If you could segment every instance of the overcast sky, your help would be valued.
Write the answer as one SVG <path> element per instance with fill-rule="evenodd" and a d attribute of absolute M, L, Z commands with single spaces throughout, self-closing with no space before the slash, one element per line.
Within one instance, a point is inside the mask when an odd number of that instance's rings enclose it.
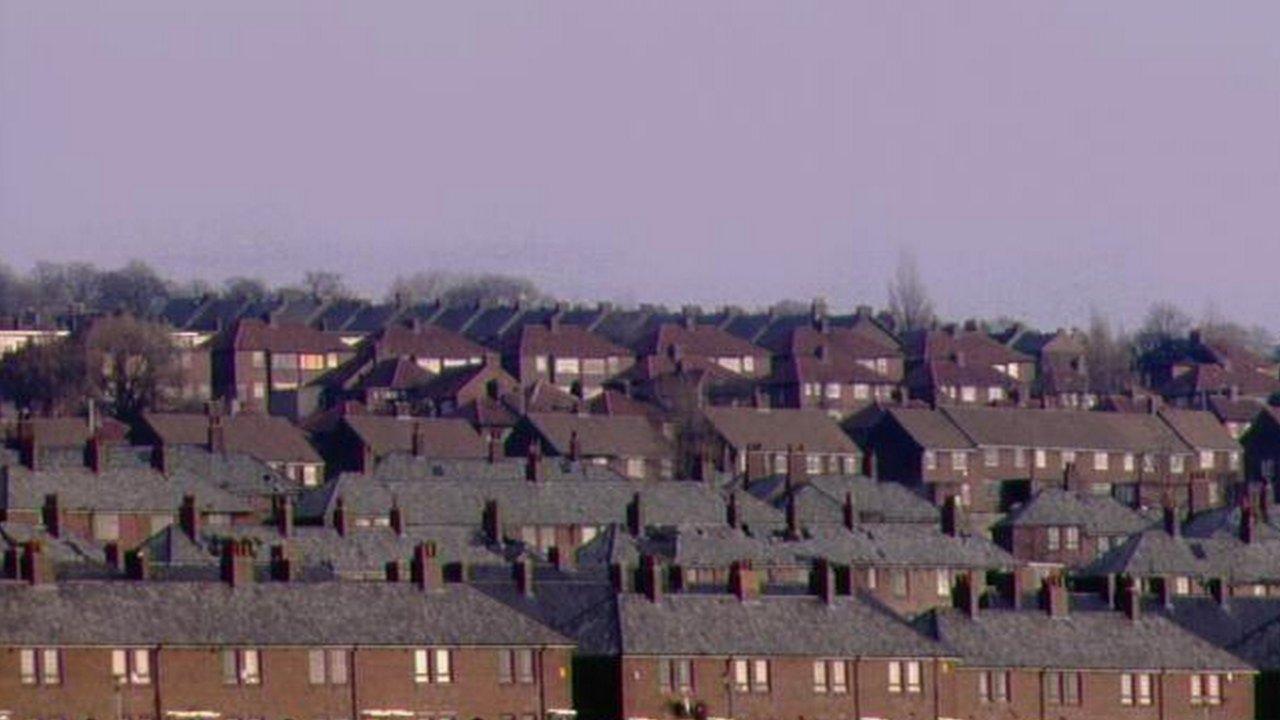
<path fill-rule="evenodd" d="M 232 2 L 0 2 L 0 259 L 21 270 L 40 259 L 84 259 L 111 266 L 137 256 L 181 278 L 246 274 L 288 282 L 310 267 L 338 270 L 364 292 L 380 293 L 394 275 L 421 269 L 497 270 L 531 276 L 551 291 L 571 298 L 748 304 L 821 295 L 837 306 L 884 302 L 886 281 L 903 247 L 913 248 L 939 309 L 952 316 L 1011 314 L 1053 326 L 1083 321 L 1093 304 L 1132 324 L 1152 300 L 1172 298 L 1196 316 L 1214 303 L 1220 313 L 1280 330 L 1280 2 L 1032 2 L 601 2 L 424 3 Z"/>

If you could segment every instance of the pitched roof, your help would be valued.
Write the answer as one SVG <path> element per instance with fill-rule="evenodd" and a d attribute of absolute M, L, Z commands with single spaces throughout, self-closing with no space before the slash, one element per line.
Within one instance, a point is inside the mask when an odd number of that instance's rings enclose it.
<path fill-rule="evenodd" d="M 1114 611 L 1071 611 L 1064 617 L 1051 617 L 1041 610 L 985 610 L 973 618 L 953 609 L 933 610 L 917 624 L 957 653 L 963 663 L 981 667 L 1011 667 L 1130 670 L 1152 669 L 1197 670 L 1253 670 L 1248 663 L 1183 629 L 1165 617 L 1143 613 L 1136 621 Z"/>
<path fill-rule="evenodd" d="M 1176 435 L 1169 426 L 1157 416 L 1146 414 L 1023 408 L 989 408 L 950 406 L 939 409 L 976 445 L 1130 451 L 1175 451 L 1188 452 L 1191 448 Z"/>
<path fill-rule="evenodd" d="M 1212 413 L 1203 411 L 1175 409 L 1166 407 L 1158 411 L 1159 415 L 1187 445 L 1199 450 L 1240 451 L 1240 446 L 1230 435 L 1225 428 Z"/>
<path fill-rule="evenodd" d="M 989 365 L 1013 363 L 1029 363 L 1034 360 L 1027 355 L 1002 344 L 981 331 L 952 330 L 920 330 L 903 334 L 903 340 L 908 358 L 953 359 L 959 355 L 964 355 L 967 364 L 978 365 Z"/>
<path fill-rule="evenodd" d="M 222 427 L 227 451 L 247 454 L 265 462 L 321 463 L 322 459 L 306 438 L 305 433 L 285 418 L 256 413 L 237 413 L 216 418 Z M 183 445 L 208 446 L 211 416 L 198 413 L 158 413 L 146 412 L 141 420 L 163 444 L 168 446 Z"/>
<path fill-rule="evenodd" d="M 967 449 L 973 447 L 973 441 L 953 423 L 949 416 L 936 410 L 923 408 L 891 407 L 884 410 L 890 420 L 901 428 L 921 447 L 927 449 L 941 448 L 946 449 Z"/>
<path fill-rule="evenodd" d="M 615 344 L 579 326 L 560 323 L 551 328 L 544 324 L 526 324 L 521 326 L 519 332 L 514 335 L 511 350 L 523 355 L 551 355 L 561 357 L 595 358 L 616 357 L 631 357 L 631 351 Z"/>
<path fill-rule="evenodd" d="M 485 347 L 474 342 L 462 335 L 439 325 L 419 323 L 410 327 L 399 324 L 392 324 L 378 331 L 362 342 L 362 346 L 370 348 L 375 356 L 381 358 L 392 357 L 444 358 L 473 360 L 483 358 L 488 351 Z"/>
<path fill-rule="evenodd" d="M 756 357 L 767 355 L 768 351 L 718 327 L 694 324 L 691 328 L 684 323 L 660 323 L 635 349 L 642 355 L 667 355 L 673 346 L 678 347 L 682 355 L 708 358 L 731 357 Z"/>
<path fill-rule="evenodd" d="M 731 445 L 740 449 L 757 443 L 765 450 L 779 451 L 803 445 L 807 452 L 857 454 L 858 448 L 829 415 L 817 410 L 741 408 L 707 408 L 705 413 L 715 430 Z"/>
<path fill-rule="evenodd" d="M 488 453 L 487 443 L 470 424 L 461 419 L 439 418 L 401 418 L 379 415 L 346 415 L 342 421 L 379 457 L 398 451 L 409 451 L 413 449 L 415 428 L 426 445 L 419 450 L 423 456 L 439 458 L 485 458 Z"/>
<path fill-rule="evenodd" d="M 879 481 L 863 476 L 837 475 L 815 475 L 793 487 L 790 494 L 794 496 L 798 519 L 803 525 L 842 524 L 844 519 L 844 504 L 847 495 L 851 495 L 859 520 L 867 522 L 936 523 L 939 517 L 938 508 L 900 483 Z M 785 507 L 788 495 L 784 475 L 775 475 L 751 482 L 748 492 L 780 509 Z"/>
<path fill-rule="evenodd" d="M 446 585 L 441 592 L 427 593 L 408 583 L 253 583 L 236 589 L 222 583 L 192 582 L 75 581 L 63 582 L 37 588 L 20 584 L 0 584 L 0 641 L 8 645 L 38 644 L 108 646 L 152 645 L 156 644 L 292 646 L 305 645 L 478 645 L 482 646 L 569 645 L 567 638 L 464 585 Z"/>
<path fill-rule="evenodd" d="M 525 417 L 534 429 L 550 446 L 550 450 L 559 455 L 570 455 L 574 436 L 578 445 L 578 452 L 585 456 L 671 458 L 673 450 L 669 443 L 645 417 L 634 415 L 590 415 L 563 413 L 530 413 Z"/>
<path fill-rule="evenodd" d="M 212 341 L 212 349 L 247 351 L 267 351 L 277 353 L 311 353 L 350 352 L 350 347 L 341 341 L 338 335 L 320 331 L 299 323 L 283 323 L 271 324 L 257 318 L 242 318 Z"/>
<path fill-rule="evenodd" d="M 357 379 L 352 388 L 359 390 L 380 389 L 407 390 L 424 387 L 431 383 L 436 376 L 412 360 L 402 357 L 392 357 L 375 362 Z"/>
<path fill-rule="evenodd" d="M 643 596 L 628 594 L 617 597 L 617 618 L 621 649 L 624 654 L 653 655 L 793 655 L 806 656 L 915 657 L 945 656 L 950 653 L 889 614 L 856 598 L 842 597 L 829 604 L 813 596 L 766 596 L 746 602 L 724 595 L 669 594 L 654 603 Z"/>
<path fill-rule="evenodd" d="M 1005 522 L 1011 526 L 1044 526 L 1075 525 L 1085 527 L 1093 535 L 1126 535 L 1144 530 L 1151 525 L 1151 520 L 1123 505 L 1110 496 L 1082 494 L 1059 488 L 1048 488 L 1039 492 L 1026 503 L 1011 512 Z"/>

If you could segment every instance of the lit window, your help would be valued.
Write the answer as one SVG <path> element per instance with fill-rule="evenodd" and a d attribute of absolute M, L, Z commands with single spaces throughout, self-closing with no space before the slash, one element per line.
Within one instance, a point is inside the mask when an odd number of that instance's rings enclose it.
<path fill-rule="evenodd" d="M 930 449 L 923 452 L 923 462 L 926 470 L 937 470 L 937 462 L 936 453 Z"/>
<path fill-rule="evenodd" d="M 56 649 L 27 649 L 19 650 L 20 680 L 23 685 L 60 685 L 62 678 L 62 669 L 60 651 Z"/>
<path fill-rule="evenodd" d="M 952 465 L 953 469 L 958 471 L 967 470 L 968 465 L 967 458 L 967 452 L 963 451 L 953 451 L 951 455 L 952 459 Z"/>
<path fill-rule="evenodd" d="M 149 685 L 151 681 L 150 658 L 149 650 L 144 649 L 117 649 L 112 651 L 111 660 L 112 679 L 116 685 Z"/>
<path fill-rule="evenodd" d="M 94 539 L 101 541 L 114 541 L 119 540 L 120 526 L 120 519 L 118 514 L 110 513 L 94 513 L 93 518 L 93 533 Z"/>
<path fill-rule="evenodd" d="M 912 661 L 891 661 L 888 666 L 888 689 L 890 693 L 922 693 L 921 670 L 920 661 Z"/>
<path fill-rule="evenodd" d="M 1215 459 L 1213 451 L 1209 450 L 1202 450 L 1199 455 L 1200 470 L 1212 470 L 1215 466 Z"/>
<path fill-rule="evenodd" d="M 1061 453 L 1061 460 L 1064 467 L 1076 461 L 1076 452 L 1073 450 L 1063 450 Z"/>
<path fill-rule="evenodd" d="M 977 401 L 977 388 L 973 386 L 962 386 L 960 392 L 962 401 L 968 403 L 973 403 Z"/>
<path fill-rule="evenodd" d="M 1006 703 L 1010 701 L 1009 687 L 1010 683 L 1009 671 L 994 670 L 992 671 L 982 671 L 979 675 L 979 697 L 983 703 Z"/>
<path fill-rule="evenodd" d="M 548 370 L 548 356 L 543 355 L 539 355 L 534 358 L 535 371 L 539 373 L 546 373 Z"/>
<path fill-rule="evenodd" d="M 558 375 L 563 374 L 573 374 L 575 375 L 580 373 L 580 364 L 578 358 L 556 358 L 554 364 L 555 373 Z"/>
<path fill-rule="evenodd" d="M 1109 457 L 1107 453 L 1102 451 L 1094 452 L 1094 469 L 1097 471 L 1106 471 L 1109 467 Z"/>
<path fill-rule="evenodd" d="M 534 666 L 533 653 L 532 649 L 502 649 L 498 651 L 499 675 L 499 683 L 504 684 L 531 684 L 534 680 Z"/>
<path fill-rule="evenodd" d="M 1038 448 L 1034 450 L 1035 462 L 1036 469 L 1043 469 L 1047 467 L 1047 452 L 1043 449 Z"/>
<path fill-rule="evenodd" d="M 1027 464 L 1026 448 L 1020 447 L 1014 449 L 1014 463 L 1016 468 L 1025 468 Z"/>
<path fill-rule="evenodd" d="M 1134 453 L 1125 453 L 1123 461 L 1124 472 L 1133 472 L 1135 468 Z"/>
<path fill-rule="evenodd" d="M 949 570 L 944 569 L 938 569 L 935 571 L 936 587 L 936 592 L 939 597 L 949 597 L 951 593 L 951 582 Z"/>
<path fill-rule="evenodd" d="M 347 684 L 348 671 L 347 656 L 345 651 L 340 649 L 313 649 L 308 652 L 309 676 L 309 683 L 315 685 L 331 684 L 342 685 Z"/>
<path fill-rule="evenodd" d="M 1080 532 L 1078 527 L 1074 526 L 1069 526 L 1064 528 L 1064 545 L 1067 550 L 1078 550 L 1080 545 Z"/>
<path fill-rule="evenodd" d="M 1004 388 L 997 386 L 992 386 L 988 388 L 988 402 L 997 402 L 1003 400 L 1005 396 Z"/>
<path fill-rule="evenodd" d="M 1185 459 L 1183 455 L 1178 454 L 1174 454 L 1169 457 L 1170 467 L 1170 471 L 1173 473 L 1180 473 L 1184 472 L 1185 464 Z"/>
<path fill-rule="evenodd" d="M 839 399 L 841 395 L 841 387 L 839 383 L 827 383 L 825 386 L 825 396 L 829 399 Z"/>

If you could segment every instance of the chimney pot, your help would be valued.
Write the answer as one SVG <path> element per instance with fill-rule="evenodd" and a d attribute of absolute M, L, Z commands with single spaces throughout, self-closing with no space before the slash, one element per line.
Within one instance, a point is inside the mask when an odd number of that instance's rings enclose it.
<path fill-rule="evenodd" d="M 514 570 L 516 583 L 518 592 L 523 596 L 528 598 L 534 596 L 534 564 L 528 557 L 519 559 L 515 563 Z"/>
<path fill-rule="evenodd" d="M 146 556 L 144 552 L 140 550 L 133 550 L 125 553 L 125 572 L 128 579 L 141 581 L 149 579 L 149 564 Z"/>
<path fill-rule="evenodd" d="M 202 522 L 195 495 L 188 494 L 184 496 L 179 509 L 179 522 L 181 530 L 193 541 L 199 542 Z"/>
<path fill-rule="evenodd" d="M 423 592 L 436 592 L 443 589 L 443 571 L 437 557 L 437 548 L 434 542 L 422 542 L 415 546 L 411 567 L 412 580 Z"/>
<path fill-rule="evenodd" d="M 333 515 L 333 521 L 334 527 L 340 536 L 346 536 L 350 533 L 351 527 L 351 519 L 348 514 L 344 497 L 339 495 L 336 500 Z"/>
<path fill-rule="evenodd" d="M 649 600 L 656 603 L 661 601 L 663 593 L 662 566 L 658 560 L 652 555 L 646 554 L 641 557 L 641 569 L 642 591 Z"/>
<path fill-rule="evenodd" d="M 750 561 L 740 560 L 731 564 L 730 573 L 731 592 L 741 601 L 746 601 L 758 598 L 760 593 L 759 580 L 755 570 Z"/>

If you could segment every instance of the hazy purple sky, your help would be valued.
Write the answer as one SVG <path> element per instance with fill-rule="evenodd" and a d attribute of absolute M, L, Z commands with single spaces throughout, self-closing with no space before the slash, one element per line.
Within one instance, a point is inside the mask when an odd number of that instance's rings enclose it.
<path fill-rule="evenodd" d="M 951 316 L 1007 313 L 1050 324 L 1081 322 L 1092 303 L 1132 322 L 1153 299 L 1172 298 L 1197 315 L 1212 301 L 1223 314 L 1280 327 L 1280 2 L 971 2 L 519 2 L 503 3 L 153 2 L 0 2 L 0 259 L 20 269 L 39 259 L 88 259 L 110 266 L 138 256 L 182 278 L 250 274 L 284 282 L 311 267 L 339 270 L 364 292 L 380 292 L 394 275 L 419 269 L 500 270 L 531 275 L 549 289 L 573 298 L 750 303 L 825 295 L 833 305 L 880 304 L 900 247 L 913 247 L 939 306 Z"/>

